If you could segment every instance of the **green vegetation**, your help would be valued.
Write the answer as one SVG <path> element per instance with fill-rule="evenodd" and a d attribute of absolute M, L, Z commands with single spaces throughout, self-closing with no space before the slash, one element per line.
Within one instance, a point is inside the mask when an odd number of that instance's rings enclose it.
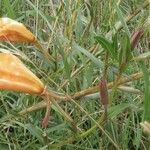
<path fill-rule="evenodd" d="M 9 91 L 0 91 L 0 150 L 38 150 L 99 150 L 115 149 L 130 150 L 148 150 L 150 146 L 149 135 L 144 133 L 140 124 L 145 121 L 150 122 L 150 65 L 149 61 L 150 55 L 150 15 L 150 0 L 0 0 L 0 17 L 7 17 L 21 22 L 36 35 L 43 47 L 39 46 L 40 50 L 31 44 L 18 44 L 7 42 L 0 42 L 0 50 L 2 53 L 6 49 L 15 54 L 46 84 L 49 90 L 61 95 L 58 99 L 52 99 L 52 106 L 48 128 L 44 129 L 41 126 L 42 119 L 45 113 L 45 109 L 46 103 L 39 97 L 35 95 L 30 95 Z M 105 86 L 105 90 L 100 90 L 99 84 L 102 79 L 106 80 L 108 84 L 108 91 Z M 47 50 L 50 55 L 46 58 L 41 51 Z M 98 94 L 102 91 L 107 91 L 109 99 L 105 98 L 107 93 Z"/>

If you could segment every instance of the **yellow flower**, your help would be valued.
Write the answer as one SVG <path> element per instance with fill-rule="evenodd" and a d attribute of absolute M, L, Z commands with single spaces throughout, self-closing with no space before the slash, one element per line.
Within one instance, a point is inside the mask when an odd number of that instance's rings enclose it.
<path fill-rule="evenodd" d="M 42 94 L 42 93 L 44 90 L 44 85 L 40 80 L 40 79 L 33 74 L 21 61 L 21 60 L 14 55 L 13 55 L 9 53 L 0 53 L 0 89 L 10 90 L 22 92 L 32 94 Z"/>
<path fill-rule="evenodd" d="M 5 41 L 7 40 L 11 42 L 19 42 L 34 43 L 36 41 L 36 37 L 26 28 L 23 24 L 9 18 L 0 18 L 0 40 Z"/>

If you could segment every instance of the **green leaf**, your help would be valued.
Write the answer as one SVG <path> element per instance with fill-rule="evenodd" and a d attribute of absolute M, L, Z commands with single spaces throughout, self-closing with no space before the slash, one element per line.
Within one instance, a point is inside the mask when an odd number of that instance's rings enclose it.
<path fill-rule="evenodd" d="M 48 28 L 53 32 L 51 33 L 55 33 L 46 15 L 40 10 L 29 0 L 25 0 L 37 13 L 38 11 L 38 13 L 41 17 L 47 24 Z"/>
<path fill-rule="evenodd" d="M 73 49 L 76 50 L 80 51 L 82 53 L 88 57 L 96 66 L 96 67 L 101 68 L 103 67 L 103 62 L 98 59 L 92 54 L 88 51 L 80 46 L 76 44 L 73 44 Z"/>
<path fill-rule="evenodd" d="M 15 19 L 16 18 L 14 9 L 13 8 L 10 2 L 10 0 L 4 0 L 3 3 L 4 1 L 4 6 L 8 15 L 7 16 L 13 19 Z"/>
<path fill-rule="evenodd" d="M 130 39 L 128 35 L 126 35 L 128 34 L 124 32 L 120 43 L 121 47 L 119 54 L 119 64 L 120 66 L 124 64 L 125 66 L 126 67 L 129 61 L 132 57 L 131 48 Z"/>
<path fill-rule="evenodd" d="M 144 92 L 144 110 L 143 117 L 143 121 L 150 121 L 150 107 L 149 109 L 150 105 L 150 84 L 149 73 L 147 68 L 145 64 L 143 63 L 141 63 L 141 68 L 143 72 L 144 76 L 144 87 L 145 85 Z"/>
<path fill-rule="evenodd" d="M 71 64 L 69 64 L 68 59 L 64 54 L 64 61 L 63 59 L 65 72 L 66 74 L 68 79 L 70 79 L 71 71 Z"/>
<path fill-rule="evenodd" d="M 112 52 L 110 50 L 112 49 L 112 42 L 106 39 L 103 35 L 98 35 L 100 36 L 96 36 L 95 38 L 98 43 L 105 49 L 109 51 L 110 51 L 110 53 Z"/>
<path fill-rule="evenodd" d="M 113 119 L 115 118 L 122 112 L 126 109 L 130 108 L 134 109 L 132 108 L 136 108 L 137 107 L 133 104 L 135 103 L 122 103 L 120 104 L 119 104 L 115 106 L 110 107 L 108 113 L 110 118 Z"/>
<path fill-rule="evenodd" d="M 106 50 L 107 50 L 113 60 L 118 60 L 118 37 L 117 33 L 112 37 L 112 41 L 111 41 L 107 39 L 103 36 L 99 35 L 101 36 L 96 36 L 95 38 L 98 43 Z"/>
<path fill-rule="evenodd" d="M 5 144 L 1 143 L 0 144 L 0 148 L 3 150 L 8 150 L 9 148 L 9 146 Z M 10 144 L 9 142 L 8 144 Z"/>
<path fill-rule="evenodd" d="M 119 7 L 116 3 L 114 3 L 117 14 L 122 25 L 125 31 L 130 38 L 130 32 L 127 25 L 125 20 L 124 19 L 123 15 Z"/>
<path fill-rule="evenodd" d="M 118 43 L 118 33 L 116 33 L 112 38 L 113 43 L 112 44 L 114 55 L 116 60 L 118 60 L 118 48 L 119 50 Z"/>
<path fill-rule="evenodd" d="M 25 127 L 26 127 L 29 132 L 30 130 L 30 133 L 34 136 L 42 143 L 44 143 L 43 136 L 42 137 L 43 132 L 39 129 L 41 128 L 36 127 L 31 124 L 26 124 Z"/>
<path fill-rule="evenodd" d="M 112 58 L 112 59 L 116 59 L 117 57 L 116 58 L 116 53 L 114 51 L 113 47 L 113 43 L 104 37 L 105 36 L 100 35 L 98 36 L 95 37 L 95 38 L 97 42 L 101 45 L 103 49 L 108 51 L 108 52 Z"/>
<path fill-rule="evenodd" d="M 43 136 L 43 133 L 41 129 L 40 128 L 29 123 L 28 124 L 24 124 L 20 122 L 16 121 L 12 121 L 25 129 L 27 129 L 31 134 L 32 135 L 38 139 L 40 141 L 38 142 L 44 143 L 44 140 L 42 134 Z"/>

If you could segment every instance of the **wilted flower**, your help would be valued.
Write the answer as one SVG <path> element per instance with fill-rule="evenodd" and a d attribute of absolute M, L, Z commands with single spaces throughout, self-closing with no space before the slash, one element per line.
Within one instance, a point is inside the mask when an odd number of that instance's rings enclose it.
<path fill-rule="evenodd" d="M 108 105 L 108 101 L 109 97 L 108 99 L 108 93 L 107 82 L 105 78 L 103 77 L 100 81 L 99 85 L 100 91 L 100 97 L 102 105 Z"/>
<path fill-rule="evenodd" d="M 37 77 L 22 63 L 20 59 L 16 57 L 16 56 L 9 53 L 0 53 L 0 89 L 11 90 L 16 91 L 23 92 L 31 94 L 41 94 L 44 90 L 44 86 L 43 84 L 38 77 Z"/>
<path fill-rule="evenodd" d="M 3 18 L 0 18 L 0 40 L 5 41 L 7 40 L 11 42 L 19 42 L 34 43 L 36 41 L 36 37 L 26 28 L 23 24 L 9 18 L 5 18 L 7 17 Z"/>
<path fill-rule="evenodd" d="M 144 29 L 142 28 L 139 29 L 132 34 L 131 39 L 131 45 L 132 49 L 134 49 L 138 43 L 140 39 L 144 33 Z"/>
<path fill-rule="evenodd" d="M 105 118 L 103 119 L 107 119 L 107 107 L 109 102 L 108 93 L 107 82 L 105 78 L 106 77 L 102 77 L 99 84 L 100 96 L 100 100 L 102 104 L 104 107 L 104 112 Z"/>

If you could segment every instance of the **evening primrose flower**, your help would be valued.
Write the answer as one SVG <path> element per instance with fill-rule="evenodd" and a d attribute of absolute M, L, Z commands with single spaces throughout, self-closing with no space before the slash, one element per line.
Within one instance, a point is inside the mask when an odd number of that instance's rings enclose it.
<path fill-rule="evenodd" d="M 0 89 L 17 91 L 32 94 L 39 94 L 39 95 L 43 93 L 45 87 L 44 85 L 38 77 L 34 74 L 23 64 L 19 58 L 14 55 L 10 53 L 0 53 Z"/>
<path fill-rule="evenodd" d="M 37 39 L 36 38 L 23 24 L 9 18 L 5 17 L 4 18 L 0 18 L 0 40 L 3 41 L 18 42 L 32 43 L 36 42 Z"/>
<path fill-rule="evenodd" d="M 30 71 L 22 62 L 19 58 L 14 55 L 10 53 L 0 53 L 0 90 L 9 90 L 21 92 L 31 94 L 36 94 L 42 97 L 46 102 L 47 103 L 45 116 L 42 122 L 42 127 L 45 128 L 48 126 L 50 111 L 51 102 L 50 102 L 47 91 L 46 87 L 37 76 Z"/>

